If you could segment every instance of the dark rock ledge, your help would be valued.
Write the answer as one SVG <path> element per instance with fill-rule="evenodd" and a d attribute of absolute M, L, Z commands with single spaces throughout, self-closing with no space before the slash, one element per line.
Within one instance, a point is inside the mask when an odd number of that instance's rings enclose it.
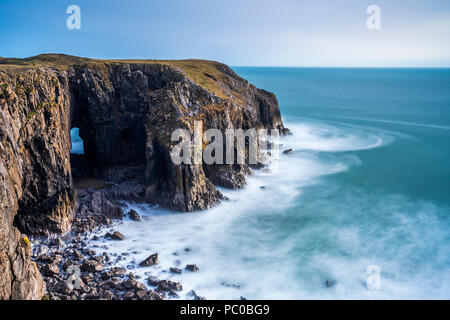
<path fill-rule="evenodd" d="M 94 264 L 107 262 L 79 250 L 78 243 L 70 244 L 51 252 L 50 258 L 39 261 L 41 254 L 36 256 L 37 264 L 31 260 L 31 244 L 27 237 L 38 237 L 47 241 L 57 235 L 65 234 L 72 229 L 75 234 L 85 233 L 122 216 L 118 200 L 141 201 L 184 212 L 206 209 L 219 203 L 224 196 L 214 187 L 241 188 L 251 170 L 250 165 L 175 165 L 170 160 L 171 143 L 170 138 L 173 129 L 184 128 L 193 133 L 194 120 L 203 120 L 204 128 L 217 128 L 223 130 L 230 128 L 275 128 L 285 134 L 276 98 L 272 93 L 256 88 L 224 65 L 213 61 L 190 60 L 180 61 L 101 61 L 61 55 L 41 55 L 25 59 L 0 59 L 0 299 L 40 299 L 46 296 L 46 284 L 48 292 L 65 292 L 58 279 L 64 277 L 65 268 L 53 259 L 87 259 L 84 272 L 94 272 L 86 275 L 85 284 L 94 282 L 101 267 Z M 65 297 L 81 299 L 107 297 L 117 297 L 113 290 L 91 291 L 97 286 L 89 286 L 89 292 L 65 293 Z M 84 143 L 84 156 L 71 155 L 70 128 L 78 127 Z M 141 292 L 118 297 L 122 298 L 148 297 L 157 298 L 155 293 Z M 84 190 L 93 185 L 93 190 Z"/>

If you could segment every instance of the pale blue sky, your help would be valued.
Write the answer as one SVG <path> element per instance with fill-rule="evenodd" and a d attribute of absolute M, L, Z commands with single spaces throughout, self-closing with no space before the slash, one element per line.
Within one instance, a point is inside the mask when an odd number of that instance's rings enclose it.
<path fill-rule="evenodd" d="M 41 53 L 56 52 L 96 58 L 149 58 L 166 59 L 197 58 L 217 60 L 232 65 L 269 66 L 450 66 L 450 0 L 308 0 L 229 0 L 225 1 L 209 0 L 150 0 L 106 1 L 98 0 L 18 1 L 2 0 L 0 4 L 0 57 L 25 57 Z M 381 31 L 368 30 L 366 26 L 366 7 L 376 3 L 381 9 Z M 66 25 L 66 7 L 76 3 L 81 9 L 81 30 L 67 30 Z"/>

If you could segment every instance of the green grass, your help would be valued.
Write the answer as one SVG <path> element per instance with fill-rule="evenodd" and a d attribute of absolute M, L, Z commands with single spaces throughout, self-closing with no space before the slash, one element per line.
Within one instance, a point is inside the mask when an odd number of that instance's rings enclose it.
<path fill-rule="evenodd" d="M 242 81 L 242 79 L 235 74 L 226 66 L 218 62 L 206 60 L 188 59 L 190 60 L 145 60 L 133 59 L 119 60 L 113 59 L 107 60 L 93 59 L 73 56 L 62 54 L 42 54 L 24 59 L 16 58 L 0 58 L 0 70 L 7 72 L 16 72 L 22 70 L 37 68 L 45 66 L 55 68 L 59 70 L 66 70 L 75 66 L 81 66 L 107 68 L 111 66 L 123 64 L 160 64 L 170 66 L 180 70 L 192 81 L 209 91 L 214 93 L 221 98 L 226 99 L 233 97 L 239 101 L 240 99 L 240 92 L 231 90 L 232 82 L 237 80 Z M 226 74 L 223 70 L 228 70 Z"/>

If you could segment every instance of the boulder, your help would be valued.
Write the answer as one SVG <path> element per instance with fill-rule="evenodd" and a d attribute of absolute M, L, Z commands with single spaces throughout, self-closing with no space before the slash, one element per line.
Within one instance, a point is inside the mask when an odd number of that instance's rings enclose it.
<path fill-rule="evenodd" d="M 129 216 L 131 220 L 138 222 L 141 221 L 141 217 L 140 216 L 135 210 L 131 209 L 130 210 L 128 213 L 128 217 Z"/>
<path fill-rule="evenodd" d="M 182 290 L 182 286 L 181 283 L 168 280 L 162 280 L 158 282 L 157 291 L 180 291 Z"/>
<path fill-rule="evenodd" d="M 152 266 L 158 264 L 159 264 L 158 255 L 159 254 L 155 253 L 148 257 L 144 260 L 139 263 L 139 266 L 144 267 Z"/>
<path fill-rule="evenodd" d="M 111 239 L 114 240 L 118 240 L 120 241 L 125 240 L 125 236 L 121 233 L 117 231 L 116 231 L 111 235 Z"/>
<path fill-rule="evenodd" d="M 81 267 L 81 270 L 84 271 L 92 273 L 100 272 L 103 271 L 104 267 L 104 265 L 95 260 L 84 260 Z"/>
<path fill-rule="evenodd" d="M 182 270 L 178 268 L 172 267 L 171 266 L 170 271 L 171 273 L 176 274 L 181 274 L 182 272 Z"/>
<path fill-rule="evenodd" d="M 186 264 L 185 270 L 192 272 L 198 272 L 199 270 L 199 269 L 196 264 L 188 264 L 187 266 Z"/>

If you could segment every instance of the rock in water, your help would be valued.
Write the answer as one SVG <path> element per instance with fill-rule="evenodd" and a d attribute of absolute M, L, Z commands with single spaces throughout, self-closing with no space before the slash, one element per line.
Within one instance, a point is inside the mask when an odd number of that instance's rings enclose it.
<path fill-rule="evenodd" d="M 111 239 L 116 240 L 125 240 L 125 236 L 121 233 L 117 231 L 115 232 L 111 235 Z"/>
<path fill-rule="evenodd" d="M 151 276 L 149 276 L 147 280 L 148 285 L 153 286 L 157 286 L 160 280 L 158 278 Z"/>
<path fill-rule="evenodd" d="M 325 282 L 325 286 L 328 288 L 330 288 L 334 286 L 336 282 L 332 280 L 326 280 Z"/>
<path fill-rule="evenodd" d="M 186 264 L 185 270 L 192 272 L 197 272 L 199 271 L 199 267 L 198 269 L 197 265 L 193 264 L 188 264 L 187 266 Z"/>
<path fill-rule="evenodd" d="M 288 150 L 284 150 L 283 153 L 284 154 L 288 155 L 286 154 L 292 154 L 293 153 L 293 149 L 286 149 Z"/>
<path fill-rule="evenodd" d="M 182 270 L 178 268 L 171 267 L 170 270 L 171 273 L 176 274 L 181 274 L 182 272 Z"/>
<path fill-rule="evenodd" d="M 131 209 L 130 210 L 128 213 L 129 216 L 131 220 L 139 222 L 140 220 L 141 222 L 141 218 L 140 216 L 135 210 Z"/>
<path fill-rule="evenodd" d="M 139 266 L 144 267 L 152 266 L 158 264 L 159 264 L 158 258 L 158 254 L 156 253 L 154 254 L 153 254 L 141 262 L 140 261 Z"/>
<path fill-rule="evenodd" d="M 180 291 L 182 290 L 182 286 L 179 282 L 175 282 L 168 280 L 162 280 L 158 282 L 157 292 L 158 291 Z"/>

